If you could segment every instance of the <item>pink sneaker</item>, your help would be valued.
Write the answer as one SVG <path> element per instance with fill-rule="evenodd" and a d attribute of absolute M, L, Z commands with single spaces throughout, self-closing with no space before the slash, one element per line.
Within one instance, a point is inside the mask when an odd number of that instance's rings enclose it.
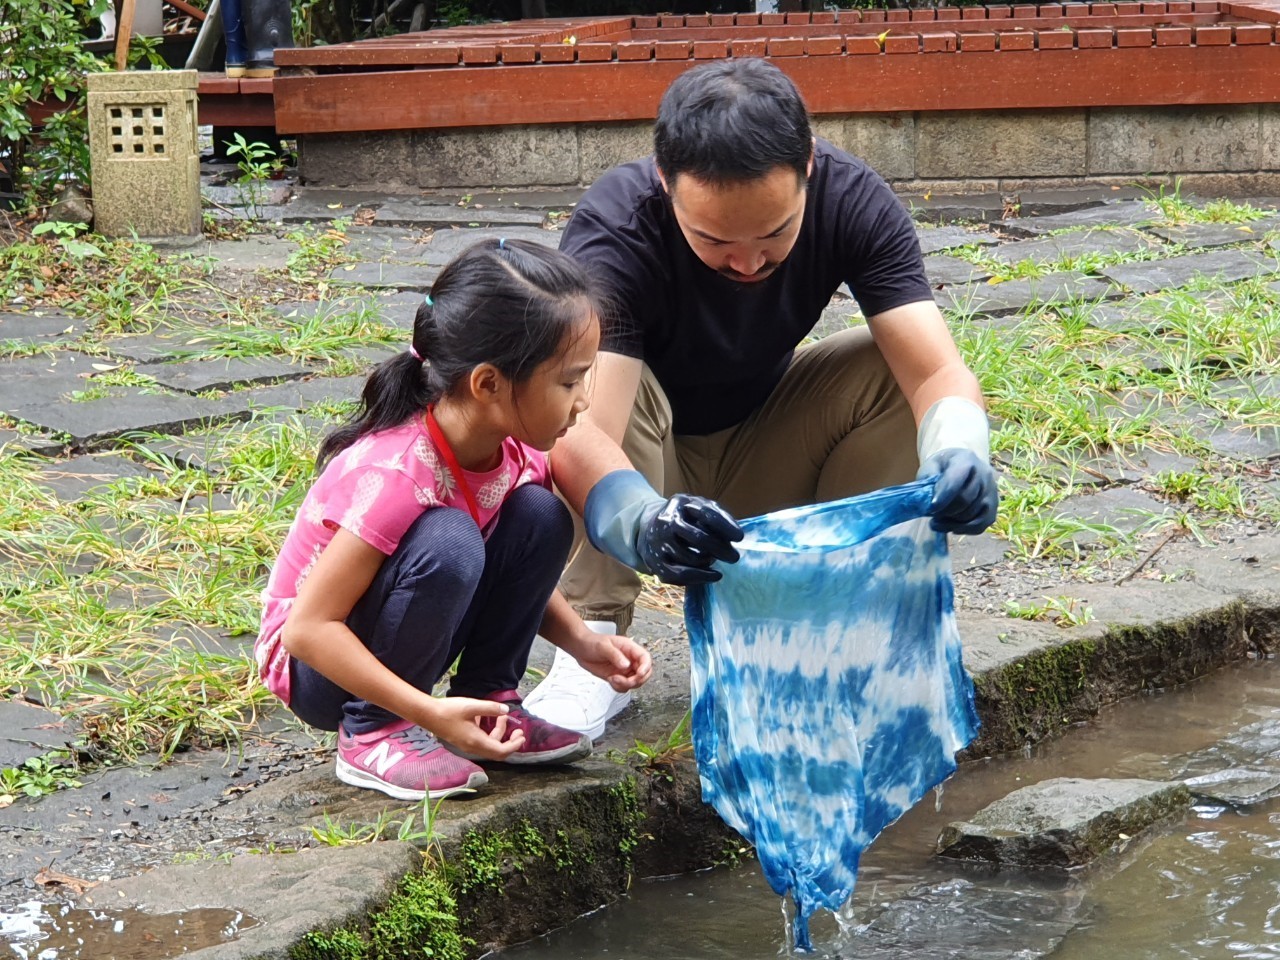
<path fill-rule="evenodd" d="M 489 778 L 479 766 L 446 750 L 434 736 L 421 727 L 405 720 L 400 720 L 370 733 L 351 736 L 339 730 L 336 775 L 344 783 L 380 791 L 396 799 L 406 800 L 437 799 L 484 785 Z"/>
<path fill-rule="evenodd" d="M 493 692 L 481 698 L 509 705 L 507 731 L 518 728 L 524 731 L 525 739 L 519 751 L 506 757 L 503 762 L 511 764 L 562 764 L 584 759 L 592 754 L 592 741 L 590 737 L 550 723 L 531 714 L 523 708 L 521 697 L 515 689 Z M 484 717 L 480 719 L 482 728 L 491 732 L 497 718 Z M 477 759 L 471 755 L 459 753 L 459 756 Z"/>

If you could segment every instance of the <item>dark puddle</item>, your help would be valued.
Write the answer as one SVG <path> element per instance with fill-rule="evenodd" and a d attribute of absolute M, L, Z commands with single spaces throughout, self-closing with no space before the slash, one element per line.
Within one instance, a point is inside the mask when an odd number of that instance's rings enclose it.
<path fill-rule="evenodd" d="M 0 913 L 0 956 L 15 957 L 25 960 L 165 960 L 237 939 L 242 931 L 257 925 L 257 920 L 240 912 L 226 909 L 199 909 L 167 914 L 150 914 L 131 909 L 105 910 L 73 908 L 67 905 L 27 903 L 20 912 Z"/>

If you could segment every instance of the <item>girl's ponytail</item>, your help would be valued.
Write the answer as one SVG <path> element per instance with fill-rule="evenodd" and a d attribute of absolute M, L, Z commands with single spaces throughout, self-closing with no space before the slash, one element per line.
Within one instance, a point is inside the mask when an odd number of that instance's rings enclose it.
<path fill-rule="evenodd" d="M 353 419 L 331 431 L 322 443 L 317 458 L 317 469 L 322 470 L 333 457 L 366 433 L 399 425 L 419 413 L 437 400 L 443 392 L 440 385 L 432 383 L 434 372 L 430 363 L 434 337 L 431 301 L 429 297 L 418 307 L 413 335 L 408 349 L 378 365 L 368 379 L 362 392 L 363 411 Z"/>

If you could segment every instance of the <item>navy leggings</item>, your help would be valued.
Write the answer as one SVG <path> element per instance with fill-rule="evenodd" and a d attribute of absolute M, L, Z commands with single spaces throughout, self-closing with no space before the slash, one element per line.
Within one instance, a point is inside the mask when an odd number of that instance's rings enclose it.
<path fill-rule="evenodd" d="M 410 527 L 395 551 L 382 565 L 369 588 L 345 622 L 382 664 L 422 691 L 429 692 L 460 655 L 449 693 L 478 698 L 497 691 L 515 689 L 525 670 L 533 640 L 571 548 L 573 532 L 569 511 L 556 496 L 541 486 L 526 484 L 514 490 L 504 503 L 495 528 L 486 542 L 468 513 L 449 507 L 430 508 Z M 354 696 L 299 660 L 291 660 L 291 709 L 304 722 L 327 731 L 343 727 L 349 736 L 371 732 L 399 719 L 384 709 Z"/>

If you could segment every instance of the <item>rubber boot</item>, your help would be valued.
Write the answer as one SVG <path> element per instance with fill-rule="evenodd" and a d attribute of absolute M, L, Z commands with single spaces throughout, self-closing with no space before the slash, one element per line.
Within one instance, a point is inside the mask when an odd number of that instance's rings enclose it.
<path fill-rule="evenodd" d="M 270 77 L 275 73 L 274 52 L 277 48 L 288 48 L 293 46 L 290 0 L 241 0 L 244 7 L 248 51 L 246 77 Z"/>
<path fill-rule="evenodd" d="M 242 11 L 242 0 L 220 0 L 220 4 L 226 48 L 225 71 L 228 77 L 238 78 L 245 75 L 247 58 L 245 26 Z"/>

